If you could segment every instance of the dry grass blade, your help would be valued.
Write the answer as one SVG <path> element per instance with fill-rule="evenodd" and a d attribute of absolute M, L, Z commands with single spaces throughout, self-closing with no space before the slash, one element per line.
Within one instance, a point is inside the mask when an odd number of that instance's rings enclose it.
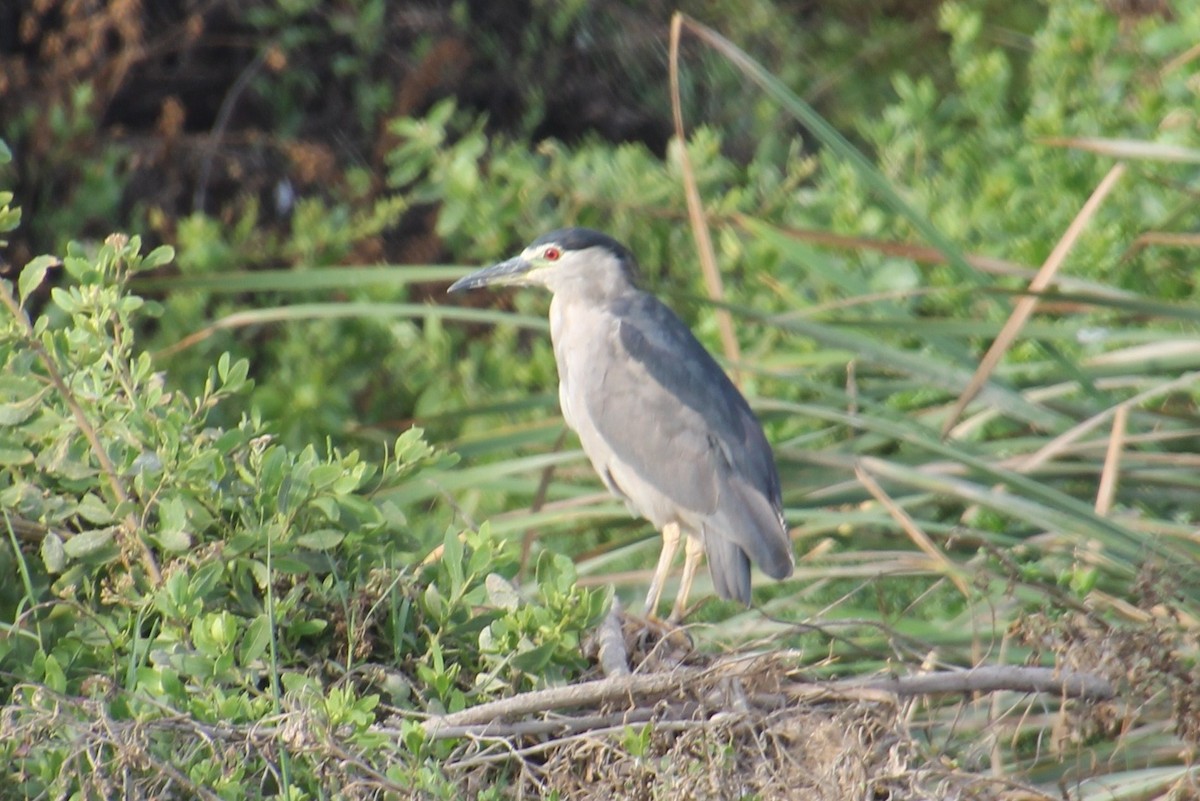
<path fill-rule="evenodd" d="M 1133 139 L 1120 139 L 1093 137 L 1052 137 L 1039 140 L 1043 144 L 1063 147 L 1095 153 L 1115 158 L 1160 161 L 1179 163 L 1200 163 L 1200 150 L 1178 146 Z"/>
<path fill-rule="evenodd" d="M 1142 234 L 1135 239 L 1122 256 L 1122 261 L 1128 261 L 1146 248 L 1157 246 L 1168 247 L 1200 247 L 1200 234 L 1194 234 L 1171 232 L 1150 231 Z"/>
<path fill-rule="evenodd" d="M 1183 52 L 1169 61 L 1160 71 L 1160 75 L 1165 76 L 1185 66 L 1200 57 L 1200 42 L 1193 45 Z"/>
<path fill-rule="evenodd" d="M 1011 315 L 983 358 L 975 373 L 942 426 L 942 436 L 946 437 L 953 429 L 965 409 L 987 382 L 1000 361 L 1019 335 L 1022 328 L 1032 314 L 1038 301 L 1037 295 L 1047 288 L 1086 226 L 1117 182 L 1125 170 L 1125 164 L 1117 163 L 1109 172 L 1093 192 L 1028 287 L 1029 295 L 1019 298 Z"/>
<path fill-rule="evenodd" d="M 906 511 L 889 496 L 866 470 L 861 462 L 855 465 L 855 474 L 864 487 L 881 503 L 919 549 L 927 555 L 941 570 L 965 598 L 970 598 L 969 587 L 954 563 L 942 552 Z"/>
<path fill-rule="evenodd" d="M 1129 398 L 1082 421 L 1051 440 L 1036 451 L 1016 464 L 1012 465 L 1011 469 L 1024 473 L 1032 471 L 1047 463 L 1063 452 L 1122 408 L 1133 408 L 1154 398 L 1166 396 L 1173 392 L 1186 388 L 1200 381 L 1200 372 L 1189 372 L 1176 379 L 1152 387 Z"/>
<path fill-rule="evenodd" d="M 722 280 L 717 267 L 707 220 L 687 149 L 687 140 L 683 119 L 678 76 L 679 47 L 683 16 L 678 12 L 673 15 L 671 26 L 669 69 L 673 116 L 681 170 L 690 223 L 709 297 L 718 303 L 724 303 L 725 297 Z M 734 332 L 731 314 L 725 308 L 717 307 L 715 313 L 726 359 L 734 366 L 740 363 L 740 349 Z"/>
<path fill-rule="evenodd" d="M 1117 489 L 1121 458 L 1125 443 L 1128 419 L 1128 406 L 1120 406 L 1115 412 L 1111 434 L 1097 492 L 1096 511 L 1098 515 L 1107 515 L 1111 510 Z"/>

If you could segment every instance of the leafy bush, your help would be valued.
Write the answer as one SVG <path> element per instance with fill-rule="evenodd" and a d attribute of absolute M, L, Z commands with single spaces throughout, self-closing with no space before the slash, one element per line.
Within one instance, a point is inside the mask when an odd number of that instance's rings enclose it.
<path fill-rule="evenodd" d="M 241 797 L 337 785 L 319 767 L 324 753 L 310 752 L 278 731 L 248 761 L 201 735 L 215 727 L 229 735 L 293 714 L 351 747 L 371 747 L 381 698 L 394 709 L 453 710 L 498 692 L 568 678 L 580 669 L 580 636 L 603 611 L 606 595 L 576 589 L 569 560 L 549 559 L 528 604 L 506 581 L 517 571 L 512 547 L 487 532 L 446 531 L 438 557 L 421 563 L 429 546 L 410 531 L 405 510 L 386 498 L 449 460 L 435 454 L 416 428 L 399 436 L 380 465 L 367 462 L 357 453 L 282 446 L 259 414 L 246 414 L 231 428 L 211 425 L 215 410 L 250 391 L 247 361 L 219 357 L 196 396 L 170 389 L 138 342 L 139 317 L 161 309 L 127 290 L 131 276 L 172 259 L 169 247 L 141 256 L 139 239 L 115 235 L 95 250 L 72 244 L 62 261 L 63 281 L 43 292 L 59 260 L 43 256 L 25 265 L 15 286 L 0 282 L 0 298 L 8 308 L 0 332 L 0 503 L 9 545 L 0 556 L 0 570 L 19 578 L 0 587 L 3 761 L 14 768 L 8 779 L 25 794 L 109 793 L 124 781 L 124 793 L 153 794 L 167 782 Z M 396 750 L 385 760 L 398 771 L 419 770 L 417 757 Z M 286 768 L 280 775 L 269 767 L 281 747 Z M 178 738 L 197 737 L 182 753 Z M 136 745 L 124 735 L 140 727 Z"/>

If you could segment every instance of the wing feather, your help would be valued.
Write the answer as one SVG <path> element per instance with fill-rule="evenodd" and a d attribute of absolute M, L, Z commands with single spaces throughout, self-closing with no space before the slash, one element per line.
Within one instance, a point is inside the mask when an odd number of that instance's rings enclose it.
<path fill-rule="evenodd" d="M 758 422 L 742 395 L 682 321 L 653 296 L 639 292 L 621 297 L 610 309 L 612 323 L 593 356 L 604 369 L 585 371 L 591 376 L 580 394 L 592 426 L 618 459 L 673 503 L 704 520 L 706 537 L 713 534 L 732 540 L 774 577 L 791 573 L 791 549 L 782 525 L 779 483 L 773 457 Z"/>

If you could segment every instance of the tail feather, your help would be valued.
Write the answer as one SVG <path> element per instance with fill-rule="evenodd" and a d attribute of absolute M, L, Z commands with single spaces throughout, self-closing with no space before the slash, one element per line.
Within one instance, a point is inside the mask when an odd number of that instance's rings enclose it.
<path fill-rule="evenodd" d="M 728 541 L 740 547 L 764 573 L 774 579 L 782 579 L 792 575 L 794 564 L 792 545 L 784 522 L 777 508 L 762 494 L 739 483 L 734 485 L 734 492 L 729 493 L 721 511 L 718 529 Z M 709 539 L 718 539 L 719 534 Z"/>
<path fill-rule="evenodd" d="M 715 589 L 719 596 L 725 599 L 735 599 L 748 606 L 751 600 L 750 561 L 743 549 L 736 543 L 706 528 L 704 533 L 705 547 L 708 560 L 710 573 Z"/>

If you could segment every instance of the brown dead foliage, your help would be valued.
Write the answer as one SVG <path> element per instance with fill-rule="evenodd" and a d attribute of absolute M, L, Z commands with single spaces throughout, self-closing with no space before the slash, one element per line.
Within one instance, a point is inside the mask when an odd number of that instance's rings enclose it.
<path fill-rule="evenodd" d="M 442 765 L 448 774 L 459 779 L 468 797 L 498 782 L 511 785 L 513 798 L 555 797 L 572 801 L 698 799 L 810 799 L 814 801 L 952 799 L 1041 799 L 1049 797 L 1029 786 L 957 769 L 920 742 L 907 725 L 908 705 L 892 694 L 872 690 L 821 693 L 816 687 L 811 699 L 796 698 L 796 663 L 778 654 L 709 656 L 692 653 L 685 656 L 672 644 L 668 655 L 637 653 L 635 641 L 630 662 L 641 667 L 634 677 L 679 677 L 664 693 L 609 703 L 578 717 L 551 714 L 513 723 L 496 722 L 496 736 L 468 736 Z M 561 722 L 562 731 L 549 734 L 537 727 Z"/>

